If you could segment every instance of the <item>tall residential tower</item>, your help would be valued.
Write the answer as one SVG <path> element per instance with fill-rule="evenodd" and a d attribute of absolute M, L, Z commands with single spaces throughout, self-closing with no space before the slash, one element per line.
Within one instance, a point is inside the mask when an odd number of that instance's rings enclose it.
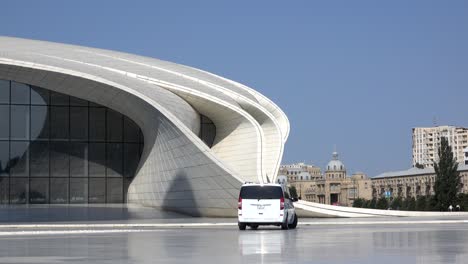
<path fill-rule="evenodd" d="M 440 145 L 440 141 L 441 137 L 446 137 L 451 147 L 454 154 L 454 157 L 458 163 L 463 164 L 464 162 L 464 149 L 468 147 L 468 128 L 451 126 L 437 126 L 435 127 L 421 127 L 413 128 L 413 133 L 412 137 L 413 141 L 413 166 L 419 164 L 425 167 L 433 167 L 434 162 L 438 161 L 438 148 Z"/>

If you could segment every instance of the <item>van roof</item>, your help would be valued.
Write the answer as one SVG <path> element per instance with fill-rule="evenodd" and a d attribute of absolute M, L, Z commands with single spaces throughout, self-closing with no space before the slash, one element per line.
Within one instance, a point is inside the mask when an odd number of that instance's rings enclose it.
<path fill-rule="evenodd" d="M 264 184 L 254 183 L 244 183 L 242 186 L 242 187 L 247 186 L 271 186 L 282 187 L 282 185 L 281 184 L 271 183 Z"/>

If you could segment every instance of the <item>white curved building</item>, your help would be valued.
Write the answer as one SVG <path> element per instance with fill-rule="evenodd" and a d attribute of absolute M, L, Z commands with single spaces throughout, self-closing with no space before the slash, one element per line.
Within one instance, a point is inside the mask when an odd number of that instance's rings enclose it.
<path fill-rule="evenodd" d="M 278 106 L 251 88 L 204 71 L 160 60 L 112 51 L 47 42 L 5 37 L 0 37 L 0 117 L 3 121 L 0 125 L 0 203 L 91 203 L 126 202 L 158 207 L 194 215 L 223 216 L 235 214 L 239 188 L 242 182 L 273 182 L 277 174 L 289 128 L 288 119 Z"/>

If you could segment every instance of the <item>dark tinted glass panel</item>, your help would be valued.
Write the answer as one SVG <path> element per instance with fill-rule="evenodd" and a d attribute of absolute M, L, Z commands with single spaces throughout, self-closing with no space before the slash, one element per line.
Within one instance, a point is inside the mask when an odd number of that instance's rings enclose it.
<path fill-rule="evenodd" d="M 11 85 L 11 103 L 14 104 L 29 104 L 30 102 L 30 88 L 28 85 L 20 83 L 14 82 L 12 80 Z"/>
<path fill-rule="evenodd" d="M 140 144 L 144 143 L 144 137 L 142 132 L 140 129 L 140 134 L 139 132 L 140 138 L 139 143 L 142 143 Z"/>
<path fill-rule="evenodd" d="M 69 177 L 69 142 L 50 142 L 50 175 L 53 177 Z"/>
<path fill-rule="evenodd" d="M 106 188 L 106 179 L 104 178 L 90 178 L 89 181 L 89 203 L 104 203 L 107 201 L 105 200 L 106 196 L 105 194 Z"/>
<path fill-rule="evenodd" d="M 106 109 L 104 108 L 90 108 L 89 111 L 89 140 L 92 141 L 104 141 L 105 139 L 106 134 L 105 129 L 106 122 L 105 121 L 105 115 Z"/>
<path fill-rule="evenodd" d="M 119 178 L 116 178 L 112 179 L 107 179 L 107 193 L 106 197 L 107 199 L 107 203 L 122 203 L 123 201 L 123 179 Z"/>
<path fill-rule="evenodd" d="M 50 101 L 51 105 L 62 106 L 68 106 L 69 104 L 69 97 L 70 96 L 59 93 L 51 91 L 50 92 Z"/>
<path fill-rule="evenodd" d="M 73 140 L 79 140 L 84 141 L 88 139 L 88 108 L 84 107 L 70 107 L 70 138 Z"/>
<path fill-rule="evenodd" d="M 8 176 L 9 168 L 9 142 L 7 141 L 0 141 L 0 176 Z M 0 179 L 1 181 L 1 177 Z"/>
<path fill-rule="evenodd" d="M 55 203 L 59 204 L 64 203 L 68 203 L 69 178 L 51 178 L 50 181 L 50 203 Z"/>
<path fill-rule="evenodd" d="M 49 90 L 43 89 L 38 87 L 32 86 L 31 89 L 31 104 L 36 105 L 48 105 L 50 100 L 50 94 Z"/>
<path fill-rule="evenodd" d="M 10 115 L 10 109 L 9 105 L 0 105 L 0 140 L 7 140 L 9 139 L 10 123 L 9 119 Z"/>
<path fill-rule="evenodd" d="M 103 106 L 93 102 L 89 101 L 89 106 L 92 107 L 103 107 Z"/>
<path fill-rule="evenodd" d="M 123 133 L 122 128 L 123 130 L 123 116 L 119 113 L 115 111 L 108 109 L 107 112 L 107 141 L 120 142 L 122 142 L 123 138 L 122 137 Z"/>
<path fill-rule="evenodd" d="M 69 152 L 70 150 L 70 175 L 73 177 L 83 177 L 88 176 L 88 144 L 86 143 L 72 143 L 71 142 Z"/>
<path fill-rule="evenodd" d="M 133 177 L 135 174 L 140 158 L 139 144 L 130 144 L 126 143 L 125 145 L 124 143 L 124 160 L 123 158 L 124 164 L 124 176 L 127 177 Z"/>
<path fill-rule="evenodd" d="M 201 115 L 201 117 L 200 138 L 204 141 L 207 146 L 212 147 L 213 145 L 216 134 L 216 128 L 213 122 L 207 117 L 203 115 Z"/>
<path fill-rule="evenodd" d="M 241 188 L 240 195 L 241 199 L 279 199 L 283 196 L 283 192 L 281 187 L 267 186 L 246 186 Z"/>
<path fill-rule="evenodd" d="M 143 147 L 143 137 L 140 129 L 133 121 L 118 112 L 88 101 L 34 86 L 0 80 L 0 204 L 13 203 L 117 203 L 125 201 L 130 183 L 135 175 Z"/>
<path fill-rule="evenodd" d="M 32 178 L 31 180 L 30 178 L 29 197 L 29 202 L 35 204 L 40 203 L 38 204 L 49 203 L 49 179 L 47 178 Z"/>
<path fill-rule="evenodd" d="M 88 106 L 88 101 L 74 97 L 70 97 L 70 106 Z"/>
<path fill-rule="evenodd" d="M 9 104 L 10 94 L 10 82 L 5 80 L 0 80 L 0 104 Z"/>
<path fill-rule="evenodd" d="M 15 204 L 23 204 L 27 202 L 28 190 L 28 178 L 10 178 L 10 203 Z"/>
<path fill-rule="evenodd" d="M 12 105 L 10 115 L 11 113 L 11 127 L 10 125 L 11 131 L 11 139 L 14 140 L 28 140 L 29 138 L 29 128 L 30 120 L 29 111 L 29 106 L 17 105 Z"/>
<path fill-rule="evenodd" d="M 89 176 L 92 177 L 105 177 L 106 175 L 106 147 L 105 143 L 89 143 Z"/>
<path fill-rule="evenodd" d="M 110 177 L 122 177 L 123 173 L 123 144 L 117 143 L 111 143 L 107 144 L 107 176 Z"/>
<path fill-rule="evenodd" d="M 11 166 L 10 171 L 10 176 L 29 176 L 29 152 L 28 150 L 29 146 L 29 142 L 10 142 L 10 162 Z"/>
<path fill-rule="evenodd" d="M 60 107 L 52 106 L 50 109 L 50 117 L 51 121 L 50 132 L 50 138 L 56 140 L 68 140 L 69 136 L 69 108 L 67 107 Z"/>
<path fill-rule="evenodd" d="M 7 177 L 0 177 L 0 204 L 8 204 L 9 202 L 9 178 Z"/>
<path fill-rule="evenodd" d="M 130 119 L 126 117 L 124 119 L 124 142 L 135 142 L 135 143 L 139 142 L 140 138 L 140 130 L 138 126 Z"/>
<path fill-rule="evenodd" d="M 70 178 L 70 203 L 87 203 L 88 201 L 88 179 L 86 178 Z"/>
<path fill-rule="evenodd" d="M 30 169 L 31 173 L 30 174 L 32 177 L 36 176 L 49 177 L 49 142 L 44 142 L 38 141 L 36 142 L 32 142 L 29 149 L 30 153 Z"/>
<path fill-rule="evenodd" d="M 49 138 L 49 124 L 48 107 L 46 106 L 33 106 L 35 105 L 31 106 L 31 140 L 35 140 L 37 139 L 41 140 L 45 140 Z"/>

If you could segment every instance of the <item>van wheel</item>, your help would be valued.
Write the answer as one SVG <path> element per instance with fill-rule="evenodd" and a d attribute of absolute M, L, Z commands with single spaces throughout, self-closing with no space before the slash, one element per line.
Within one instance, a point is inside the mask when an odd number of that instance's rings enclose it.
<path fill-rule="evenodd" d="M 251 225 L 250 228 L 254 230 L 257 230 L 259 226 L 257 225 Z"/>
<path fill-rule="evenodd" d="M 297 227 L 298 219 L 297 215 L 295 213 L 293 223 L 292 223 L 287 226 L 291 229 L 295 229 Z"/>
<path fill-rule="evenodd" d="M 287 222 L 288 216 L 286 216 L 284 221 L 281 225 L 281 229 L 283 230 L 287 230 L 289 226 L 288 225 L 288 220 Z"/>
<path fill-rule="evenodd" d="M 242 223 L 238 223 L 239 230 L 246 230 L 246 224 Z"/>

